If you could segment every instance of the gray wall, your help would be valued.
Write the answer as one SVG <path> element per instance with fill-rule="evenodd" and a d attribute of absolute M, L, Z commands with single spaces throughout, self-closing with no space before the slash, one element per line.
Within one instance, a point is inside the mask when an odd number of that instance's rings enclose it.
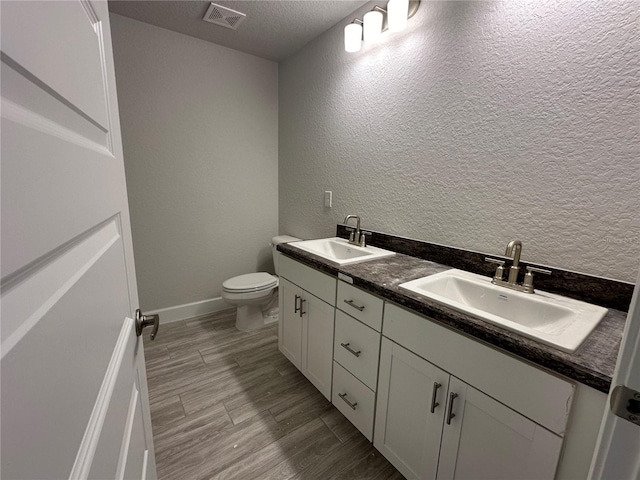
<path fill-rule="evenodd" d="M 268 244 L 278 227 L 278 135 L 277 64 L 272 62 L 113 14 L 111 20 L 117 84 L 139 294 L 141 307 L 148 310 L 219 297 L 223 280 L 239 274 L 273 269 Z"/>
<path fill-rule="evenodd" d="M 305 238 L 331 236 L 346 214 L 361 214 L 364 227 L 409 237 L 497 254 L 502 253 L 509 240 L 518 238 L 524 242 L 523 259 L 635 282 L 640 262 L 639 70 L 638 11 L 636 2 L 530 0 L 526 2 L 423 2 L 405 32 L 388 35 L 382 43 L 363 47 L 359 53 L 347 54 L 343 47 L 343 28 L 351 16 L 279 66 L 279 205 L 280 231 Z M 334 209 L 323 208 L 323 190 L 334 191 Z"/>

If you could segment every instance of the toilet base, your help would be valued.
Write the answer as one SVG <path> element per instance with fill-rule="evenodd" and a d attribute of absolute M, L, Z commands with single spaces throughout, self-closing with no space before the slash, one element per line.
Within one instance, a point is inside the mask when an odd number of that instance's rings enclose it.
<path fill-rule="evenodd" d="M 260 305 L 241 305 L 237 307 L 236 326 L 237 330 L 248 332 L 264 327 L 264 318 L 261 307 Z"/>
<path fill-rule="evenodd" d="M 265 326 L 268 325 L 272 324 L 277 322 L 279 318 L 279 309 L 276 305 L 276 307 L 272 309 L 265 315 L 264 320 Z"/>
<path fill-rule="evenodd" d="M 274 323 L 278 321 L 278 311 L 277 307 L 269 311 L 265 314 L 260 305 L 242 305 L 237 307 L 236 322 L 236 328 L 241 331 L 248 332 L 253 331 Z"/>

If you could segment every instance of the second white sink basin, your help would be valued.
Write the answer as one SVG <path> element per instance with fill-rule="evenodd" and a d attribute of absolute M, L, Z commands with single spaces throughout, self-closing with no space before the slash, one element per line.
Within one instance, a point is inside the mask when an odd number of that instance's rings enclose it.
<path fill-rule="evenodd" d="M 371 246 L 363 247 L 352 245 L 345 239 L 335 237 L 331 238 L 327 238 L 295 242 L 290 244 L 308 252 L 317 255 L 337 264 L 342 265 L 354 264 L 388 257 L 395 256 L 394 252 Z"/>
<path fill-rule="evenodd" d="M 573 353 L 600 322 L 607 312 L 605 308 L 550 293 L 537 291 L 533 294 L 522 293 L 492 284 L 490 278 L 459 270 L 453 269 L 399 285 L 400 288 L 437 301 L 458 310 L 472 315 L 569 353 Z"/>

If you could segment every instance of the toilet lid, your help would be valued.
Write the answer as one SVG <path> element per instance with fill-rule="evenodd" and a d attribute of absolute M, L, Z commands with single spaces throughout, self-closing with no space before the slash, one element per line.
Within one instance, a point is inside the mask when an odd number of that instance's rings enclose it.
<path fill-rule="evenodd" d="M 227 291 L 240 292 L 249 292 L 267 289 L 276 286 L 278 281 L 277 278 L 270 274 L 265 272 L 260 272 L 256 273 L 246 274 L 234 277 L 223 282 L 223 289 Z"/>

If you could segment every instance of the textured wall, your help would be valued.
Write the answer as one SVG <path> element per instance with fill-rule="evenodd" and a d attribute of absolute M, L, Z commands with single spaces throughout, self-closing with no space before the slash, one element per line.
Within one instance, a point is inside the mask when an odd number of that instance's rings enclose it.
<path fill-rule="evenodd" d="M 632 2 L 531 0 L 527 2 L 423 2 L 405 32 L 386 36 L 381 44 L 364 46 L 358 54 L 344 53 L 342 29 L 351 16 L 279 66 L 279 137 L 280 231 L 306 238 L 332 235 L 345 214 L 361 214 L 364 227 L 404 236 L 492 253 L 502 253 L 509 240 L 517 238 L 524 242 L 523 259 L 635 282 L 640 262 L 640 201 L 639 76 L 638 3 Z M 334 190 L 334 208 L 323 208 L 323 190 Z"/>
<path fill-rule="evenodd" d="M 142 308 L 150 310 L 218 297 L 224 280 L 238 274 L 273 268 L 268 243 L 278 228 L 277 64 L 200 40 L 112 14 L 111 20 L 117 84 L 139 294 Z"/>

